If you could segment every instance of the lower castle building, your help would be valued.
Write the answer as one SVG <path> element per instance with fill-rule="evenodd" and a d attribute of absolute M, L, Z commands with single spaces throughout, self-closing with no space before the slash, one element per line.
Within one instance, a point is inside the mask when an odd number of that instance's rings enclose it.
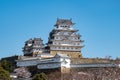
<path fill-rule="evenodd" d="M 17 62 L 17 66 L 20 67 L 36 66 L 39 69 L 54 69 L 58 68 L 60 69 L 62 73 L 66 73 L 70 72 L 71 67 L 72 68 L 76 68 L 99 67 L 120 67 L 120 64 L 118 63 L 114 63 L 106 60 L 99 62 L 100 61 L 96 62 L 96 61 L 91 63 L 91 61 L 89 64 L 89 60 L 87 63 L 84 63 L 82 60 L 84 59 L 82 55 L 81 50 L 83 47 L 82 43 L 85 41 L 81 40 L 81 35 L 77 33 L 79 31 L 75 29 L 74 30 L 73 25 L 76 23 L 73 23 L 71 19 L 57 19 L 57 21 L 55 25 L 55 28 L 50 32 L 47 45 L 45 47 L 41 38 L 36 38 L 27 40 L 23 48 L 24 56 L 20 56 L 18 60 L 16 60 Z"/>
<path fill-rule="evenodd" d="M 32 57 L 28 58 L 24 56 L 25 57 L 21 57 L 21 59 L 17 60 L 17 66 L 22 67 L 35 66 L 39 69 L 55 69 L 59 68 L 61 71 L 61 72 L 65 73 L 63 72 L 69 72 L 70 68 L 70 64 L 71 62 L 70 58 L 66 55 L 62 54 L 57 54 L 53 57 L 50 55 L 45 55 L 47 54 L 44 55 L 43 53 L 43 55 L 35 57 Z M 48 59 L 48 56 L 51 56 L 51 58 L 49 57 Z M 65 71 L 66 70 L 68 71 Z"/>
<path fill-rule="evenodd" d="M 17 63 L 18 68 L 19 67 L 23 67 L 36 66 L 38 70 L 39 68 L 40 70 L 44 69 L 42 70 L 53 69 L 61 69 L 59 70 L 63 73 L 69 73 L 72 68 L 108 68 L 106 67 L 118 68 L 120 67 L 120 63 L 112 63 L 108 60 L 101 61 L 97 63 L 95 62 L 91 63 L 87 62 L 89 63 L 83 63 L 81 59 L 81 62 L 75 63 L 74 63 L 70 57 L 64 54 L 59 54 L 61 53 L 55 55 L 55 56 L 47 54 L 42 54 L 41 56 L 31 57 L 26 57 L 24 56 L 20 57 L 17 61 L 16 59 Z M 48 57 L 49 55 L 49 59 Z M 105 61 L 107 62 L 104 62 Z"/>

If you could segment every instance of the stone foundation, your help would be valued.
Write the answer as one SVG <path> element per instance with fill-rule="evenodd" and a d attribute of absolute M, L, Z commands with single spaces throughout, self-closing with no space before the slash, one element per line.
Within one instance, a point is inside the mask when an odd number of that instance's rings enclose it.
<path fill-rule="evenodd" d="M 51 54 L 56 55 L 57 53 L 66 54 L 70 57 L 73 58 L 82 58 L 82 53 L 80 52 L 68 51 L 55 51 L 51 50 L 50 53 Z"/>
<path fill-rule="evenodd" d="M 70 68 L 61 67 L 61 73 L 70 73 Z"/>

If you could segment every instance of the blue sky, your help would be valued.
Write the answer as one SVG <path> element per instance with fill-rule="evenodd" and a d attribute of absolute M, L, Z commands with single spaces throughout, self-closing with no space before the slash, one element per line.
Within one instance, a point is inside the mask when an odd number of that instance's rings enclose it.
<path fill-rule="evenodd" d="M 39 37 L 41 37 L 44 41 L 44 43 L 47 43 L 48 39 L 49 32 L 53 29 L 57 18 L 69 19 L 72 18 L 72 21 L 76 23 L 74 27 L 75 29 L 79 29 L 79 33 L 83 36 L 81 38 L 86 41 L 82 44 L 86 46 L 82 49 L 83 56 L 86 57 L 99 57 L 112 56 L 113 58 L 120 57 L 120 0 L 0 0 L 0 58 L 15 55 L 23 55 L 22 48 L 24 46 L 24 42 L 30 38 Z"/>

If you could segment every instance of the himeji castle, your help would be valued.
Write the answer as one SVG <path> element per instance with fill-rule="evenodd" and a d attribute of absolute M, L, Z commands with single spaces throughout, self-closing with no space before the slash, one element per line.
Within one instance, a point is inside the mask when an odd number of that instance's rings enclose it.
<path fill-rule="evenodd" d="M 85 62 L 82 55 L 81 49 L 84 47 L 83 44 L 84 41 L 81 39 L 81 35 L 79 33 L 78 35 L 78 30 L 74 28 L 75 23 L 73 23 L 71 19 L 57 19 L 55 26 L 54 24 L 54 28 L 49 34 L 49 36 L 48 41 L 46 45 L 44 45 L 43 40 L 40 38 L 36 38 L 27 40 L 24 45 L 23 50 L 24 55 L 19 57 L 19 58 L 20 59 L 16 60 L 18 68 L 19 67 L 35 66 L 39 69 L 54 69 L 59 68 L 63 73 L 65 72 L 69 72 L 70 69 L 73 68 L 92 67 L 120 67 L 120 65 L 115 63 L 111 63 L 110 61 L 106 60 L 100 60 L 100 62 L 91 63 L 92 61 L 90 60 L 91 62 L 83 63 Z"/>

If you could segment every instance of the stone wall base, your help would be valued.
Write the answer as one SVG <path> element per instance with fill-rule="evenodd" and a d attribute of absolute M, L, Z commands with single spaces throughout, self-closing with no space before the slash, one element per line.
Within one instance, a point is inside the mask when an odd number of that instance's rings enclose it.
<path fill-rule="evenodd" d="M 51 50 L 50 53 L 51 54 L 56 55 L 57 53 L 66 54 L 70 57 L 73 58 L 82 58 L 82 53 L 78 51 L 79 52 L 69 51 L 58 51 L 60 50 L 56 51 Z"/>

